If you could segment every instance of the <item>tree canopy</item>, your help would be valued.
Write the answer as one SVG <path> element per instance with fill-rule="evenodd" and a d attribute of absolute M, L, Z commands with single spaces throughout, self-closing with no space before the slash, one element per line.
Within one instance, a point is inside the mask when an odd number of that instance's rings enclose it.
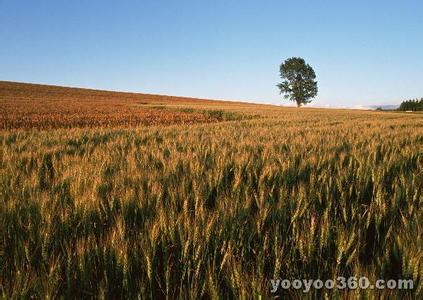
<path fill-rule="evenodd" d="M 411 100 L 403 101 L 398 109 L 398 110 L 403 111 L 423 111 L 423 98 L 419 99 L 421 100 L 415 99 L 416 100 Z"/>
<path fill-rule="evenodd" d="M 293 57 L 284 61 L 280 66 L 280 76 L 283 81 L 276 86 L 280 89 L 280 94 L 284 94 L 285 99 L 296 102 L 297 106 L 299 107 L 304 104 L 310 103 L 312 98 L 316 96 L 318 91 L 316 77 L 314 70 L 309 64 L 306 64 L 304 59 L 299 57 Z"/>

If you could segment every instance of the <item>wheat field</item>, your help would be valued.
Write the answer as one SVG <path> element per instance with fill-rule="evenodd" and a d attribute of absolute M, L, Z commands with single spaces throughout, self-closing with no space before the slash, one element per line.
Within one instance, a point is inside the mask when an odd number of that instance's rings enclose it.
<path fill-rule="evenodd" d="M 63 93 L 34 91 L 33 87 L 12 85 L 3 83 L 0 90 L 1 115 L 0 149 L 0 296 L 6 298 L 30 297 L 39 298 L 204 298 L 264 298 L 275 296 L 290 298 L 418 298 L 423 295 L 423 226 L 423 116 L 415 114 L 345 110 L 287 108 L 237 103 L 127 95 L 127 100 L 118 101 L 124 94 L 94 97 L 84 102 L 86 91 L 67 90 Z M 332 279 L 338 276 L 365 276 L 371 279 L 414 279 L 414 290 L 312 290 L 308 295 L 293 289 L 272 296 L 269 283 L 273 278 L 309 278 Z M 148 103 L 150 112 L 144 115 L 134 103 Z M 73 116 L 62 121 L 61 114 Z M 92 101 L 101 101 L 102 105 L 91 105 Z M 55 105 L 55 99 L 61 99 L 60 107 Z M 34 112 L 30 105 L 42 107 Z M 115 109 L 106 108 L 109 100 Z M 154 114 L 154 122 L 147 119 Z"/>

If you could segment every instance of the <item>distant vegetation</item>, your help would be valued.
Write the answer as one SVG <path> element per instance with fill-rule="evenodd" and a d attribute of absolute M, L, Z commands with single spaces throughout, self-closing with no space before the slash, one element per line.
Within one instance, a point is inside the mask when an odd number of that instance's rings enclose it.
<path fill-rule="evenodd" d="M 238 112 L 223 110 L 208 110 L 204 109 L 182 108 L 174 108 L 170 107 L 166 109 L 188 113 L 200 113 L 209 118 L 213 120 L 220 121 L 230 121 L 237 120 L 250 119 L 254 117 L 253 115 L 242 114 Z"/>
<path fill-rule="evenodd" d="M 419 99 L 415 99 L 404 101 L 403 101 L 398 109 L 400 111 L 423 111 L 423 98 Z"/>

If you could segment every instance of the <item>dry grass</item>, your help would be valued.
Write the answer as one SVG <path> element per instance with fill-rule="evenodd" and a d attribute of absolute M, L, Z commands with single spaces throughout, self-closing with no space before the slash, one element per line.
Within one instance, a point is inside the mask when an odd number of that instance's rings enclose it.
<path fill-rule="evenodd" d="M 385 290 L 313 290 L 307 295 L 293 289 L 282 294 L 288 298 L 359 297 L 377 298 L 381 297 L 418 298 L 422 296 L 423 119 L 421 115 L 351 111 L 292 109 L 222 103 L 218 109 L 258 114 L 264 116 L 251 119 L 204 124 L 117 128 L 79 128 L 48 130 L 2 130 L 0 134 L 0 297 L 32 296 L 39 298 L 52 297 L 167 298 L 246 298 L 269 295 L 271 278 L 297 278 L 332 279 L 338 276 L 367 276 L 370 280 L 395 278 L 414 279 L 415 288 L 411 291 Z"/>

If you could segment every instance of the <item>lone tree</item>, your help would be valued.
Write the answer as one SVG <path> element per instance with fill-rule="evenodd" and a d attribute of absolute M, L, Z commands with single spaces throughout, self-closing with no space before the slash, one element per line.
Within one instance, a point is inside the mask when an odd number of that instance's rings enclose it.
<path fill-rule="evenodd" d="M 284 94 L 284 98 L 295 102 L 299 108 L 303 104 L 310 103 L 312 98 L 316 96 L 318 91 L 316 77 L 314 70 L 310 65 L 305 63 L 304 59 L 295 57 L 285 60 L 280 66 L 280 75 L 283 81 L 277 85 L 280 90 L 280 94 Z"/>

